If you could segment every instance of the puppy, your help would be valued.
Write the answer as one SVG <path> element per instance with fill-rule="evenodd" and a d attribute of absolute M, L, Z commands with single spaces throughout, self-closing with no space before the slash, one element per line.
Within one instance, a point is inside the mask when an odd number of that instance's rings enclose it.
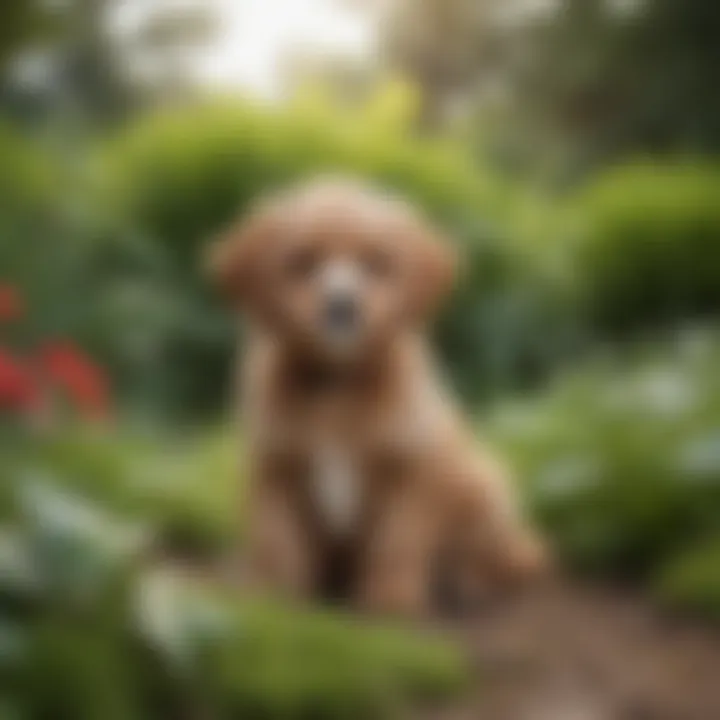
<path fill-rule="evenodd" d="M 240 376 L 249 450 L 250 500 L 248 563 L 253 581 L 274 592 L 304 598 L 338 590 L 358 606 L 374 612 L 416 614 L 428 608 L 438 557 L 447 558 L 453 584 L 467 586 L 487 576 L 524 575 L 541 565 L 541 547 L 525 524 L 500 467 L 475 444 L 437 378 L 425 338 L 425 328 L 452 283 L 455 261 L 451 250 L 407 204 L 348 180 L 319 180 L 270 197 L 223 235 L 211 251 L 210 270 L 248 320 L 248 339 Z"/>

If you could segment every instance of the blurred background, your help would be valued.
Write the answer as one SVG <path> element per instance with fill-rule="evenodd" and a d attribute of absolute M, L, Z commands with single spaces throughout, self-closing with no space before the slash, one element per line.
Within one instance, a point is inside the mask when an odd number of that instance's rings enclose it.
<path fill-rule="evenodd" d="M 446 704 L 472 718 L 720 718 L 720 692 L 711 671 L 720 659 L 720 386 L 720 93 L 720 8 L 711 0 L 5 0 L 0 5 L 0 718 L 286 718 L 437 717 Z M 463 252 L 462 278 L 436 329 L 437 348 L 455 390 L 481 432 L 509 454 L 530 510 L 547 532 L 570 579 L 556 594 L 477 622 L 488 632 L 436 632 L 367 626 L 333 613 L 254 605 L 229 594 L 202 575 L 242 537 L 242 480 L 235 471 L 241 444 L 227 422 L 235 323 L 201 276 L 200 261 L 206 242 L 257 196 L 278 185 L 328 169 L 359 175 L 407 195 L 444 227 Z"/>

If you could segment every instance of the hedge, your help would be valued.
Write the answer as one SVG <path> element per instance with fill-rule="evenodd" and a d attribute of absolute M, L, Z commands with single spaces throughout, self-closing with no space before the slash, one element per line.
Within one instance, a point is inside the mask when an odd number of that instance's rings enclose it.
<path fill-rule="evenodd" d="M 273 110 L 247 105 L 213 105 L 174 115 L 148 117 L 106 146 L 104 157 L 116 212 L 127 236 L 140 237 L 160 255 L 163 279 L 154 285 L 174 288 L 171 306 L 185 309 L 166 319 L 168 369 L 177 376 L 173 391 L 185 406 L 197 409 L 203 398 L 211 397 L 210 407 L 216 407 L 226 380 L 231 343 L 228 319 L 198 272 L 203 245 L 229 221 L 270 188 L 330 170 L 359 176 L 402 194 L 415 202 L 457 241 L 463 260 L 460 284 L 441 321 L 438 336 L 452 375 L 469 401 L 514 381 L 519 373 L 531 375 L 549 365 L 556 333 L 545 321 L 564 327 L 557 318 L 567 310 L 538 260 L 513 244 L 504 229 L 506 217 L 512 212 L 514 191 L 498 180 L 484 178 L 460 147 L 450 142 L 413 138 L 405 128 L 339 117 L 337 112 L 301 106 Z"/>
<path fill-rule="evenodd" d="M 592 326 L 600 333 L 610 336 L 716 315 L 720 308 L 720 171 L 714 166 L 687 163 L 664 164 L 635 163 L 604 173 L 572 200 L 570 253 L 573 257 L 580 300 Z"/>

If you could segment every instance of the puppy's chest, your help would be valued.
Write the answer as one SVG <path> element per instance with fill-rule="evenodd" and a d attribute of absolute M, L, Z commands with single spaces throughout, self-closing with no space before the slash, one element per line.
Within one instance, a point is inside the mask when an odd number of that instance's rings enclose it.
<path fill-rule="evenodd" d="M 309 489 L 312 500 L 321 521 L 328 531 L 338 535 L 346 535 L 352 533 L 357 527 L 367 499 L 368 491 L 368 481 L 366 469 L 356 454 L 347 443 L 336 438 L 326 437 L 312 444 L 309 460 Z"/>
<path fill-rule="evenodd" d="M 368 446 L 367 429 L 358 414 L 344 404 L 332 402 L 316 404 L 307 416 L 309 436 L 308 440 L 310 493 L 319 518 L 328 531 L 338 535 L 349 535 L 357 528 L 371 492 L 370 485 L 372 479 L 369 465 L 372 449 Z"/>
<path fill-rule="evenodd" d="M 356 532 L 364 517 L 372 512 L 389 469 L 396 465 L 394 443 L 380 413 L 363 411 L 356 406 L 338 402 L 332 397 L 332 402 L 303 405 L 276 418 L 271 436 L 278 453 L 298 458 L 300 466 L 304 468 L 304 484 L 318 520 L 324 530 L 340 537 L 351 535 Z"/>

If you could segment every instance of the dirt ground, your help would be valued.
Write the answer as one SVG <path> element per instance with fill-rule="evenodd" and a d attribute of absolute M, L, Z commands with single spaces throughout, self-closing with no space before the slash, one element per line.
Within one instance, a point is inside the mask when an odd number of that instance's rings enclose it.
<path fill-rule="evenodd" d="M 669 613 L 637 593 L 555 577 L 539 585 L 489 602 L 470 613 L 450 618 L 446 615 L 430 623 L 432 631 L 457 643 L 468 657 L 472 671 L 471 687 L 460 699 L 446 706 L 412 712 L 411 720 L 720 720 L 720 628 L 692 617 Z"/>
<path fill-rule="evenodd" d="M 469 696 L 456 706 L 427 714 L 428 720 L 720 720 L 720 632 L 686 618 L 672 617 L 643 600 L 615 590 L 598 589 L 555 580 L 551 584 L 493 604 L 469 617 L 444 622 L 443 630 L 458 638 L 470 654 L 475 680 Z"/>

